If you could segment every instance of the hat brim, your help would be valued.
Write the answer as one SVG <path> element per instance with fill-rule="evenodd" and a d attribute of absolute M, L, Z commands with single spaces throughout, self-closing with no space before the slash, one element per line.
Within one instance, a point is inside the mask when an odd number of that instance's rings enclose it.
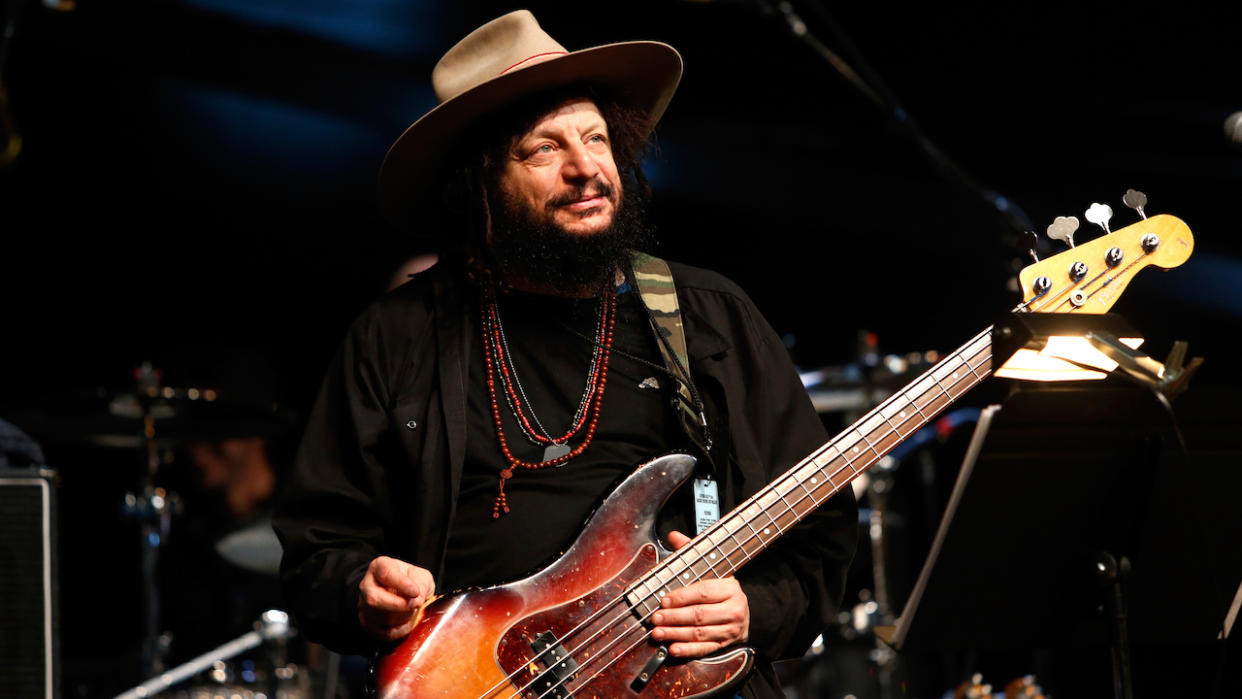
<path fill-rule="evenodd" d="M 419 210 L 433 203 L 440 190 L 446 160 L 456 146 L 460 136 L 483 116 L 540 91 L 580 83 L 598 84 L 618 89 L 626 95 L 631 105 L 648 113 L 646 133 L 650 133 L 668 105 L 680 80 L 683 62 L 677 51 L 667 44 L 650 40 L 612 44 L 576 51 L 498 76 L 461 93 L 442 103 L 411 125 L 389 149 L 379 172 L 379 192 L 382 209 L 387 218 L 404 231 L 413 229 L 419 219 Z"/>

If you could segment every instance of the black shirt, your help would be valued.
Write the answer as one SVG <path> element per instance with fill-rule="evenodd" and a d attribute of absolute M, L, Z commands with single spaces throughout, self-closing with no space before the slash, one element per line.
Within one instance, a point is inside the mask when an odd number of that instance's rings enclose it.
<path fill-rule="evenodd" d="M 475 368 L 478 306 L 462 267 L 443 263 L 371 305 L 351 326 L 329 370 L 278 505 L 275 526 L 285 550 L 281 576 L 288 609 L 295 613 L 300 636 L 345 652 L 369 654 L 377 646 L 358 624 L 359 584 L 375 556 L 391 555 L 432 571 L 441 581 L 469 443 L 469 368 Z M 670 262 L 685 331 L 690 367 L 702 397 L 716 446 L 713 453 L 723 512 L 733 508 L 828 438 L 778 337 L 739 287 L 716 273 Z M 741 691 L 743 697 L 781 698 L 769 658 L 796 656 L 837 616 L 846 568 L 858 540 L 858 514 L 851 490 L 846 488 L 737 573 L 751 610 L 750 641 L 761 657 L 757 673 Z"/>
<path fill-rule="evenodd" d="M 510 512 L 493 520 L 493 506 L 498 493 L 498 473 L 507 466 L 497 440 L 483 356 L 482 335 L 473 344 L 469 367 L 468 428 L 466 459 L 456 514 L 452 524 L 441 590 L 509 581 L 540 569 L 568 547 L 586 520 L 614 485 L 641 463 L 681 445 L 681 430 L 669 406 L 671 380 L 663 370 L 655 339 L 637 293 L 623 286 L 618 296 L 614 341 L 598 426 L 589 447 L 563 466 L 516 470 L 505 486 Z M 515 292 L 500 295 L 497 302 L 509 350 L 526 397 L 523 409 L 532 426 L 531 407 L 551 436 L 559 439 L 568 429 L 586 388 L 600 303 L 598 298 L 574 299 Z M 496 395 L 506 440 L 513 455 L 522 461 L 541 462 L 545 446 L 533 444 L 521 430 L 497 380 Z M 586 426 L 568 442 L 578 446 L 587 432 Z"/>

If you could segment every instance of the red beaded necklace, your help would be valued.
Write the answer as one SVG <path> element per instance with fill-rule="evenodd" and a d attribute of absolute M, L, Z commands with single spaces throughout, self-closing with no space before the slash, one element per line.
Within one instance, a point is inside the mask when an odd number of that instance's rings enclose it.
<path fill-rule="evenodd" d="M 616 296 L 614 291 L 603 296 L 598 317 L 597 336 L 601 339 L 588 371 L 589 379 L 579 408 L 568 430 L 562 437 L 555 439 L 533 427 L 523 408 L 522 398 L 515 389 L 516 374 L 509 371 L 513 360 L 508 356 L 497 304 L 495 283 L 490 280 L 483 282 L 480 301 L 484 356 L 491 411 L 500 449 L 508 465 L 499 475 L 499 492 L 491 513 L 494 519 L 509 511 L 505 489 L 505 481 L 512 477 L 516 468 L 531 470 L 560 466 L 581 454 L 590 443 L 597 427 L 606 382 L 615 326 Z M 557 454 L 538 462 L 521 461 L 512 454 L 505 436 L 496 388 L 496 382 L 500 383 L 510 409 L 523 432 L 535 443 L 550 444 L 544 455 Z M 582 430 L 585 424 L 586 430 L 583 439 L 577 446 L 569 449 L 567 442 Z"/>

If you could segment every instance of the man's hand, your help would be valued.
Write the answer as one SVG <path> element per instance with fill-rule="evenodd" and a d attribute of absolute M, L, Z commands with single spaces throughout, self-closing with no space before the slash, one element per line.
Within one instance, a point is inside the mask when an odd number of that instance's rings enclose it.
<path fill-rule="evenodd" d="M 747 597 L 734 577 L 719 579 L 705 579 L 668 593 L 661 601 L 661 610 L 652 615 L 652 622 L 655 626 L 652 636 L 657 641 L 668 644 L 672 655 L 676 657 L 700 657 L 736 643 L 748 640 L 749 612 Z M 691 538 L 674 530 L 668 537 L 673 549 L 681 549 Z"/>
<path fill-rule="evenodd" d="M 360 625 L 373 636 L 390 641 L 400 640 L 411 632 L 414 614 L 434 593 L 433 575 L 427 570 L 393 558 L 382 556 L 372 560 L 359 586 L 358 617 Z"/>

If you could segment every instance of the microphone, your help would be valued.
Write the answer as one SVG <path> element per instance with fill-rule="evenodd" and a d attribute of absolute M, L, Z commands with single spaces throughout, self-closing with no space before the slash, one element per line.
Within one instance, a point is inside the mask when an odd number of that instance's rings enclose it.
<path fill-rule="evenodd" d="M 1238 146 L 1242 146 L 1242 111 L 1234 113 L 1227 117 L 1224 123 L 1224 130 L 1226 138 L 1234 145 Z"/>

